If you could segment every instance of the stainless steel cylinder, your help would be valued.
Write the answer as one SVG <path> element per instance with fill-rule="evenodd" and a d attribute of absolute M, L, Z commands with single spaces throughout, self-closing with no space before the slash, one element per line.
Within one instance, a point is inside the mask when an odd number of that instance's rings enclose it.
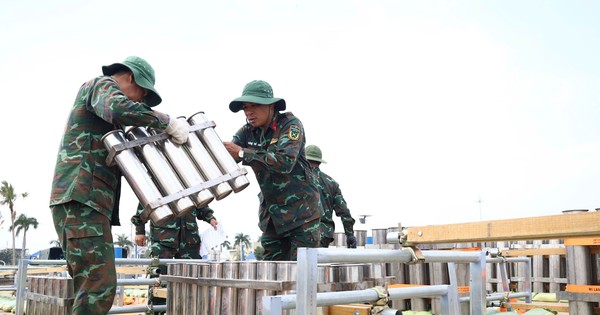
<path fill-rule="evenodd" d="M 183 145 L 188 155 L 194 162 L 200 172 L 207 181 L 215 179 L 223 175 L 221 171 L 209 153 L 195 133 L 190 133 L 187 142 Z M 211 187 L 210 190 L 216 199 L 220 200 L 229 195 L 232 191 L 231 187 L 226 181 Z"/>
<path fill-rule="evenodd" d="M 204 315 L 210 315 L 209 311 L 210 291 L 209 287 L 207 286 L 201 286 L 200 289 L 201 303 L 200 310 L 199 314 Z M 210 276 L 210 264 L 202 264 L 200 268 L 200 277 L 205 278 L 209 278 Z"/>
<path fill-rule="evenodd" d="M 159 190 L 151 178 L 143 164 L 139 159 L 132 149 L 127 149 L 119 152 L 115 155 L 114 160 L 140 202 L 144 208 L 141 218 L 145 221 L 149 219 L 158 224 L 171 219 L 173 217 L 173 213 L 168 205 L 163 205 L 155 209 L 150 209 L 149 203 L 163 197 Z M 126 142 L 124 134 L 121 130 L 114 130 L 104 135 L 102 140 L 106 148 L 110 149 L 119 144 Z"/>
<path fill-rule="evenodd" d="M 365 278 L 372 279 L 383 279 L 387 276 L 387 272 L 386 263 L 369 263 L 368 266 L 368 273 L 363 275 Z"/>
<path fill-rule="evenodd" d="M 181 192 L 184 188 L 182 184 L 166 158 L 154 143 L 146 143 L 135 148 L 138 153 L 141 157 L 153 176 L 159 188 L 165 195 L 169 195 Z M 190 211 L 195 207 L 191 199 L 187 197 L 183 197 L 171 203 L 170 204 L 176 215 L 179 216 Z M 126 136 L 129 140 L 136 140 L 149 137 L 150 135 L 143 127 L 132 127 L 127 131 Z"/>
<path fill-rule="evenodd" d="M 258 261 L 256 264 L 256 280 L 276 280 L 277 266 L 275 262 L 269 261 Z M 276 291 L 270 290 L 256 290 L 256 310 L 255 314 L 263 314 L 262 309 L 262 297 L 267 296 L 274 295 Z"/>
<path fill-rule="evenodd" d="M 237 304 L 238 308 L 237 314 L 254 314 L 255 310 L 255 299 L 256 297 L 255 290 L 251 288 L 245 288 L 243 289 L 239 289 L 237 294 L 238 300 Z M 256 280 L 257 263 L 245 261 L 239 264 L 239 279 L 244 280 Z"/>
<path fill-rule="evenodd" d="M 221 305 L 221 294 L 222 288 L 214 286 L 209 288 L 209 292 L 208 301 L 209 305 L 208 310 L 208 314 L 220 314 Z M 217 279 L 222 277 L 222 269 L 223 265 L 218 262 L 211 262 L 209 270 L 209 278 Z"/>
<path fill-rule="evenodd" d="M 281 281 L 296 281 L 297 275 L 297 265 L 296 261 L 276 261 L 277 265 L 276 280 Z M 296 314 L 295 308 L 288 310 L 284 310 L 281 314 L 288 315 L 292 315 Z M 283 295 L 295 293 L 295 290 L 288 290 L 279 293 Z"/>
<path fill-rule="evenodd" d="M 354 235 L 356 238 L 357 242 L 357 246 L 365 246 L 366 242 L 367 235 L 367 231 L 365 230 L 354 230 Z"/>
<path fill-rule="evenodd" d="M 334 243 L 335 247 L 345 247 L 347 246 L 346 241 L 346 237 L 345 233 L 337 232 L 339 233 L 334 233 Z"/>
<path fill-rule="evenodd" d="M 387 229 L 373 229 L 372 232 L 372 236 L 373 244 L 376 245 L 386 244 L 386 241 Z"/>
<path fill-rule="evenodd" d="M 363 280 L 364 264 L 340 264 L 339 266 L 340 282 L 356 283 Z"/>
<path fill-rule="evenodd" d="M 189 157 L 184 148 L 180 145 L 173 142 L 169 139 L 156 143 L 165 155 L 171 164 L 186 188 L 194 187 L 203 183 L 206 181 Z M 196 193 L 189 195 L 197 208 L 201 208 L 206 206 L 215 199 L 207 188 Z M 150 134 L 155 135 L 161 132 L 155 129 L 149 129 Z"/>
<path fill-rule="evenodd" d="M 221 293 L 221 315 L 237 315 L 237 289 L 230 287 L 223 287 Z M 238 279 L 239 273 L 239 262 L 230 261 L 228 262 L 223 262 L 222 279 Z"/>
<path fill-rule="evenodd" d="M 229 173 L 239 169 L 239 166 L 224 146 L 222 141 L 214 129 L 211 127 L 200 130 L 197 130 L 196 133 L 202 142 L 211 154 L 221 169 L 223 173 Z M 248 186 L 249 182 L 245 175 L 240 175 L 229 181 L 229 183 L 236 194 Z M 204 112 L 199 112 L 189 117 L 188 122 L 192 125 L 208 122 L 209 121 Z"/>

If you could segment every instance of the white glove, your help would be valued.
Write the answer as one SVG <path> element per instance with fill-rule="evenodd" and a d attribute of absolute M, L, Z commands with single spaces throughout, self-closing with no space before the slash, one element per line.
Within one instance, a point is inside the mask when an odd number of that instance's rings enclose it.
<path fill-rule="evenodd" d="M 165 131 L 165 132 L 171 136 L 173 142 L 178 144 L 182 144 L 186 142 L 188 138 L 189 134 L 189 124 L 182 118 L 172 119 L 169 116 L 169 123 Z"/>

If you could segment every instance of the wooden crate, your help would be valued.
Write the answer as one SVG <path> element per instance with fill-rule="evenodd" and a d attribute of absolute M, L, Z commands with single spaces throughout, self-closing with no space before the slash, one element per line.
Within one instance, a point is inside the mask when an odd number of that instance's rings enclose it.
<path fill-rule="evenodd" d="M 26 302 L 26 315 L 68 315 L 72 314 L 72 309 L 74 297 L 73 282 L 72 278 L 58 277 L 28 277 L 28 290 Z"/>

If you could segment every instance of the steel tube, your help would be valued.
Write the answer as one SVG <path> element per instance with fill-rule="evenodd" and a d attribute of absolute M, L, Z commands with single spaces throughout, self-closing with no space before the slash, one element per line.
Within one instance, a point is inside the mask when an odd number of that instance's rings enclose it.
<path fill-rule="evenodd" d="M 196 167 L 187 154 L 182 146 L 173 142 L 169 139 L 157 143 L 160 148 L 171 164 L 186 188 L 189 188 L 203 183 L 206 181 Z M 207 205 L 215 199 L 207 188 L 189 196 L 195 204 L 197 208 L 201 208 Z M 150 133 L 154 135 L 158 134 L 160 130 L 150 129 Z"/>
<path fill-rule="evenodd" d="M 183 145 L 187 154 L 207 181 L 220 177 L 223 175 L 221 171 L 206 148 L 202 143 L 196 133 L 190 133 L 187 142 Z M 216 200 L 220 200 L 229 195 L 232 191 L 232 189 L 228 182 L 223 182 L 209 188 Z"/>
<path fill-rule="evenodd" d="M 325 292 L 317 293 L 317 306 L 326 306 L 355 303 L 367 303 L 379 300 L 378 292 L 370 288 L 364 290 L 347 291 L 337 292 Z M 430 286 L 398 288 L 388 289 L 388 292 L 391 299 L 421 298 L 442 296 L 447 294 L 449 286 L 447 285 L 430 285 Z M 283 309 L 296 309 L 296 294 L 291 294 L 289 295 L 281 295 Z"/>
<path fill-rule="evenodd" d="M 167 160 L 166 156 L 162 153 L 154 143 L 146 143 L 135 148 L 136 151 L 143 160 L 155 180 L 159 189 L 166 195 L 178 193 L 184 189 L 183 185 L 177 176 L 174 170 Z M 179 216 L 192 210 L 194 205 L 189 197 L 183 197 L 169 204 L 176 215 Z M 142 127 L 134 127 L 129 129 L 125 135 L 127 139 L 132 141 L 149 137 L 151 135 Z"/>
<path fill-rule="evenodd" d="M 142 220 L 146 221 L 149 219 L 155 223 L 159 224 L 173 217 L 173 213 L 168 205 L 162 205 L 153 210 L 149 206 L 150 202 L 163 197 L 156 185 L 147 172 L 143 164 L 135 154 L 132 149 L 127 149 L 117 153 L 113 159 L 116 163 L 142 205 L 145 209 L 141 215 Z M 116 145 L 126 142 L 123 131 L 119 130 L 115 130 L 103 135 L 102 140 L 105 146 L 109 151 Z"/>
<path fill-rule="evenodd" d="M 197 130 L 196 133 L 204 145 L 211 154 L 213 158 L 224 174 L 225 173 L 229 173 L 238 169 L 239 169 L 239 165 L 235 161 L 224 146 L 222 141 L 212 126 L 201 130 Z M 241 191 L 249 185 L 249 181 L 244 174 L 228 181 L 234 192 L 237 193 Z M 199 112 L 189 117 L 188 122 L 192 125 L 208 122 L 209 121 L 204 112 Z"/>

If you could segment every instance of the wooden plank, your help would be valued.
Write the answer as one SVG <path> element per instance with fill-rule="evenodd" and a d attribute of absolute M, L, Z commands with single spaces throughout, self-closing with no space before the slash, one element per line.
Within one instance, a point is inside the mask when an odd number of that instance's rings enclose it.
<path fill-rule="evenodd" d="M 329 306 L 327 309 L 329 315 L 371 315 L 371 305 L 361 304 L 349 304 L 347 305 L 339 305 Z"/>
<path fill-rule="evenodd" d="M 600 294 L 600 286 L 598 285 L 584 285 L 568 284 L 566 286 L 566 290 L 564 290 L 568 292 L 585 293 L 596 294 Z"/>
<path fill-rule="evenodd" d="M 537 240 L 550 239 L 558 239 L 567 237 L 594 236 L 600 235 L 600 211 L 563 214 L 556 215 L 489 221 L 415 227 L 406 228 L 407 237 L 403 245 L 445 243 L 485 242 L 498 241 Z"/>
<path fill-rule="evenodd" d="M 509 257 L 532 256 L 555 255 L 566 255 L 566 248 L 550 248 L 528 249 L 503 249 L 501 254 L 505 257 Z"/>
<path fill-rule="evenodd" d="M 133 266 L 135 267 L 129 266 L 120 266 L 116 268 L 117 273 L 122 274 L 146 274 L 146 268 L 148 267 L 142 266 Z"/>
<path fill-rule="evenodd" d="M 168 294 L 167 289 L 168 288 L 153 288 L 153 296 L 166 299 Z"/>
<path fill-rule="evenodd" d="M 564 242 L 565 246 L 596 246 L 600 245 L 600 236 L 584 237 L 586 236 L 582 237 L 573 237 L 565 238 Z"/>
<path fill-rule="evenodd" d="M 513 309 L 524 310 L 528 310 L 541 308 L 548 309 L 554 311 L 560 312 L 564 312 L 569 313 L 569 303 L 547 302 L 534 302 L 530 303 L 520 302 L 509 302 Z"/>

